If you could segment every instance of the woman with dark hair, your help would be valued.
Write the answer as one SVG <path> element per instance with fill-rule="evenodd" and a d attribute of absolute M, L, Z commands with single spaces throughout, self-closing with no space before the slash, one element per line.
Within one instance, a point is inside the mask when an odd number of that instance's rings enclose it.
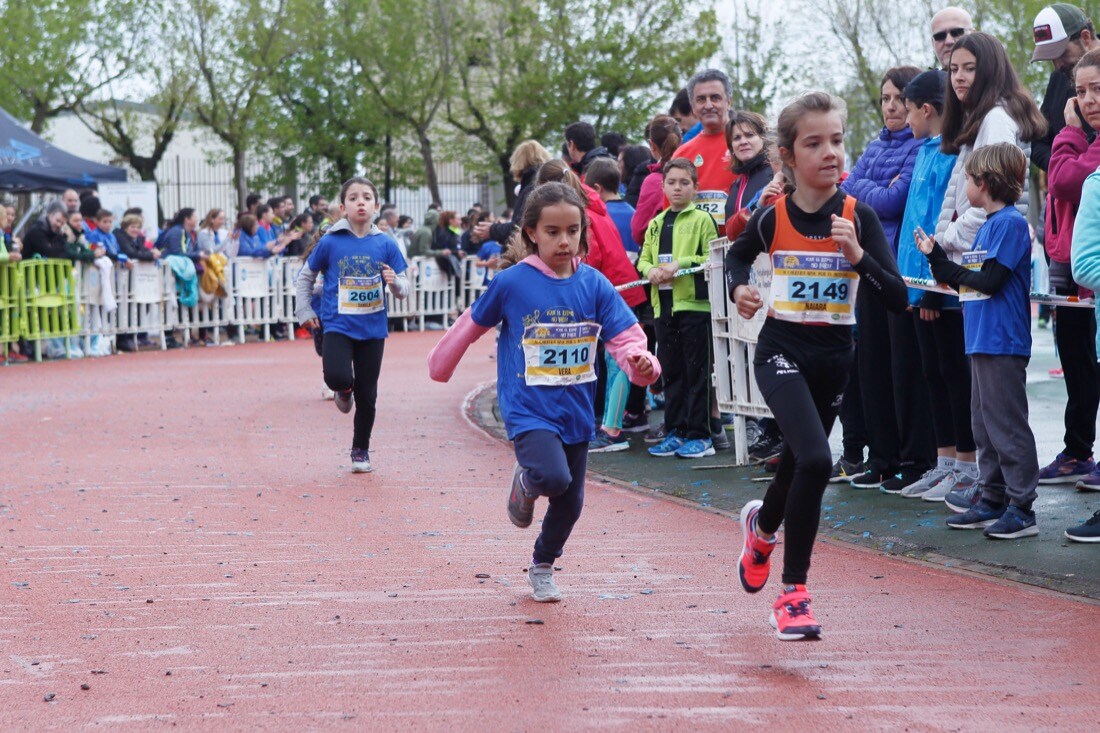
<path fill-rule="evenodd" d="M 752 111 L 742 110 L 733 113 L 725 131 L 726 144 L 730 154 L 731 169 L 737 176 L 730 188 L 725 207 L 726 223 L 730 222 L 736 213 L 747 207 L 757 194 L 772 180 L 774 173 L 770 164 L 767 141 L 768 127 L 764 117 Z"/>
<path fill-rule="evenodd" d="M 834 480 L 846 480 L 850 475 L 853 488 L 879 488 L 892 494 L 919 480 L 935 463 L 935 444 L 926 385 L 923 376 L 915 325 L 909 313 L 889 314 L 881 301 L 861 297 L 857 302 L 858 337 L 855 364 L 846 390 L 840 414 L 845 434 L 846 454 L 862 453 L 862 442 L 868 445 L 868 461 L 861 474 L 859 464 L 851 465 L 839 460 L 834 468 Z M 921 72 L 917 67 L 906 66 L 889 69 L 880 82 L 880 106 L 884 125 L 877 139 L 871 141 L 840 189 L 875 210 L 896 261 L 898 233 L 920 144 L 909 127 L 902 93 L 907 84 Z M 862 400 L 862 421 L 857 407 Z"/>
<path fill-rule="evenodd" d="M 949 81 L 945 97 L 941 149 L 945 153 L 958 155 L 948 183 L 934 239 L 956 263 L 961 264 L 962 253 L 972 250 L 977 233 L 988 218 L 984 209 L 970 206 L 967 190 L 966 162 L 976 149 L 1001 142 L 1017 145 L 1030 160 L 1031 143 L 1045 135 L 1047 124 L 1029 93 L 1024 89 L 1001 42 L 989 34 L 978 32 L 962 36 L 952 49 L 949 61 Z M 1067 414 L 1066 450 L 1040 471 L 1039 483 L 1073 482 L 1092 471 L 1092 439 L 1096 410 L 1095 353 L 1083 359 L 1078 338 L 1061 354 L 1070 396 Z M 920 497 L 927 501 L 943 501 L 960 513 L 970 508 L 961 504 L 980 497 L 976 456 L 965 462 L 958 456 L 952 476 L 940 482 Z M 1071 283 L 1068 260 L 1064 264 L 1051 259 L 1051 284 L 1058 290 L 1059 274 L 1064 274 L 1066 286 Z M 1026 217 L 1028 212 L 1029 182 L 1025 176 L 1023 192 L 1015 206 Z M 1079 410 L 1091 410 L 1085 426 L 1074 419 Z M 961 333 L 952 347 L 957 354 L 966 350 Z M 1085 394 L 1074 389 L 1085 374 Z M 970 387 L 970 374 L 955 375 Z"/>
<path fill-rule="evenodd" d="M 680 126 L 674 118 L 666 115 L 658 115 L 646 126 L 645 135 L 652 154 L 658 161 L 648 166 L 649 172 L 641 186 L 635 212 L 631 222 L 631 228 L 634 240 L 639 246 L 644 245 L 646 230 L 650 222 L 664 207 L 664 196 L 662 188 L 663 175 L 661 171 L 665 163 L 669 161 L 682 142 Z"/>
<path fill-rule="evenodd" d="M 632 208 L 636 207 L 643 182 L 650 172 L 649 166 L 655 162 L 648 145 L 627 145 L 620 150 L 619 158 L 621 183 L 625 188 L 623 198 Z"/>

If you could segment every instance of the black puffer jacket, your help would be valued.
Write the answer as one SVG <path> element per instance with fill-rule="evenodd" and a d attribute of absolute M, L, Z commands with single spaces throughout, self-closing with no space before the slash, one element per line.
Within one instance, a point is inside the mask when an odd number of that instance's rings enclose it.
<path fill-rule="evenodd" d="M 650 166 L 655 162 L 651 159 L 637 165 L 632 172 L 625 194 L 623 198 L 633 207 L 636 207 L 642 185 L 645 179 L 650 173 Z"/>
<path fill-rule="evenodd" d="M 757 192 L 764 188 L 772 180 L 774 173 L 769 162 L 767 151 L 763 151 L 756 156 L 743 164 L 733 167 L 733 172 L 737 175 L 730 189 L 725 208 L 727 222 L 741 209 L 748 205 Z"/>
<path fill-rule="evenodd" d="M 526 200 L 535 185 L 535 181 L 538 171 L 538 166 L 533 166 L 524 170 L 521 175 L 520 188 L 515 203 L 511 222 L 494 224 L 490 228 L 490 239 L 505 247 L 515 230 L 519 227 L 522 217 Z"/>

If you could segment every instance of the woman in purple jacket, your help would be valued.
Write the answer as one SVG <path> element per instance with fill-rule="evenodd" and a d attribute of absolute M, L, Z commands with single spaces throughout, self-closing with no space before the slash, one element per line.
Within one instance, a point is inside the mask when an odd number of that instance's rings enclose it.
<path fill-rule="evenodd" d="M 890 314 L 876 299 L 859 297 L 857 301 L 857 356 L 841 410 L 846 445 L 858 441 L 862 431 L 869 451 L 864 473 L 852 477 L 853 488 L 881 488 L 890 492 L 919 479 L 936 461 L 931 419 L 913 319 L 910 313 Z M 908 126 L 902 90 L 921 71 L 914 66 L 891 68 L 882 79 L 880 103 L 885 124 L 877 140 L 872 140 L 841 188 L 876 211 L 896 257 L 899 229 L 920 144 Z"/>

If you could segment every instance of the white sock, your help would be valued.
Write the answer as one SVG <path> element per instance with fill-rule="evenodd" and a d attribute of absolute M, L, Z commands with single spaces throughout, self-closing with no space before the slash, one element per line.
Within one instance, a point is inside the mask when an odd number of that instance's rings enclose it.
<path fill-rule="evenodd" d="M 967 461 L 955 460 L 955 468 L 957 471 L 973 478 L 978 478 L 979 473 L 977 463 L 975 462 L 965 462 Z"/>
<path fill-rule="evenodd" d="M 937 467 L 942 470 L 949 471 L 956 466 L 956 459 L 951 457 L 943 456 L 939 456 L 937 459 Z"/>

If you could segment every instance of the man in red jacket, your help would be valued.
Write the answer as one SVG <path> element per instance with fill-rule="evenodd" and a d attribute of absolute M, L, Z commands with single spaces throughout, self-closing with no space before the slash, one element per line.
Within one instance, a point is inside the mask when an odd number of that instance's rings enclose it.
<path fill-rule="evenodd" d="M 732 86 L 727 75 L 718 69 L 707 69 L 696 74 L 686 86 L 692 105 L 694 115 L 703 126 L 702 132 L 676 150 L 673 157 L 681 157 L 690 160 L 696 168 L 699 182 L 695 202 L 696 207 L 709 213 L 714 217 L 720 232 L 724 229 L 726 198 L 736 176 L 731 169 L 731 161 L 724 134 L 729 115 Z"/>

